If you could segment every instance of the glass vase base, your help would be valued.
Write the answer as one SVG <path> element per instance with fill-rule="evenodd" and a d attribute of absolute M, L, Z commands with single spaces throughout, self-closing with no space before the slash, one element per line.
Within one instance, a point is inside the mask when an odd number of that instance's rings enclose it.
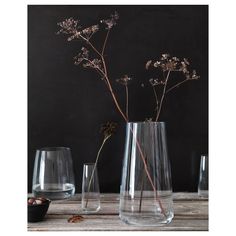
<path fill-rule="evenodd" d="M 93 208 L 90 208 L 82 209 L 82 213 L 85 214 L 90 214 L 97 213 L 100 209 L 100 207 L 96 208 L 97 209 Z"/>
<path fill-rule="evenodd" d="M 125 223 L 130 225 L 143 226 L 163 226 L 170 223 L 172 220 L 174 216 L 174 215 L 172 212 L 169 216 L 165 217 L 157 216 L 149 215 L 151 216 L 145 215 L 140 216 L 140 214 L 134 215 L 128 215 L 123 213 L 122 215 L 120 214 L 119 216 L 121 220 Z"/>

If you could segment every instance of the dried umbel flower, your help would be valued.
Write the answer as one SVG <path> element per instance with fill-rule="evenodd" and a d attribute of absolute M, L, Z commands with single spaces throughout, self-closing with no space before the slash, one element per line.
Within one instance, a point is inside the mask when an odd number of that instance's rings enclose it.
<path fill-rule="evenodd" d="M 109 137 L 115 133 L 117 127 L 117 123 L 113 122 L 108 122 L 104 124 L 102 124 L 100 131 L 102 133 L 103 133 L 105 139 Z"/>
<path fill-rule="evenodd" d="M 82 39 L 89 40 L 92 36 L 94 34 L 99 30 L 99 25 L 93 25 L 84 29 L 82 29 L 82 26 L 78 25 L 79 20 L 74 20 L 72 17 L 70 18 L 58 23 L 58 27 L 59 26 L 62 28 L 56 33 L 58 34 L 62 33 L 67 35 L 71 35 L 67 38 L 68 41 L 72 41 L 74 39 Z"/>
<path fill-rule="evenodd" d="M 145 122 L 152 122 L 153 120 L 153 118 L 147 118 L 146 117 Z"/>
<path fill-rule="evenodd" d="M 87 60 L 89 57 L 89 51 L 84 47 L 82 47 L 81 50 L 81 52 L 76 56 L 74 58 L 75 61 L 74 62 L 75 65 L 79 65 L 82 61 Z"/>
<path fill-rule="evenodd" d="M 101 20 L 100 22 L 105 24 L 106 25 L 106 29 L 110 30 L 108 29 L 110 29 L 117 24 L 117 20 L 119 19 L 119 16 L 117 12 L 114 12 L 116 13 L 110 15 L 110 18 L 105 20 Z"/>
<path fill-rule="evenodd" d="M 83 67 L 88 68 L 97 69 L 102 70 L 102 61 L 99 59 L 96 58 L 92 60 L 89 60 L 83 64 Z"/>
<path fill-rule="evenodd" d="M 146 63 L 145 67 L 147 70 L 151 67 L 156 68 L 160 71 L 163 76 L 163 79 L 152 79 L 154 78 L 149 79 L 149 83 L 151 84 L 155 96 L 156 106 L 155 108 L 156 112 L 156 116 L 155 121 L 158 121 L 162 107 L 163 102 L 164 98 L 167 93 L 181 85 L 187 81 L 192 80 L 196 80 L 200 78 L 197 74 L 195 69 L 191 73 L 188 68 L 190 64 L 188 60 L 184 57 L 181 61 L 179 58 L 175 57 L 171 57 L 170 54 L 165 53 L 165 54 L 160 55 L 162 56 L 157 60 L 153 62 L 152 60 L 148 60 Z M 185 79 L 179 82 L 178 82 L 170 87 L 168 83 L 169 81 L 171 71 L 172 72 L 181 72 L 185 75 Z M 156 88 L 156 87 L 160 85 L 162 85 L 160 87 Z"/>
<path fill-rule="evenodd" d="M 125 75 L 119 79 L 118 79 L 115 81 L 123 85 L 127 86 L 128 84 L 132 79 L 132 78 L 127 75 Z"/>
<path fill-rule="evenodd" d="M 81 26 L 79 25 L 78 24 L 79 21 L 78 20 L 74 20 L 71 16 L 71 18 L 66 19 L 63 21 L 58 23 L 57 25 L 61 27 L 61 29 L 56 33 L 58 34 L 62 33 L 67 34 L 75 34 Z"/>
<path fill-rule="evenodd" d="M 89 27 L 82 30 L 81 33 L 86 39 L 90 39 L 94 33 L 95 34 L 99 29 L 99 25 L 93 25 Z"/>
<path fill-rule="evenodd" d="M 163 85 L 166 83 L 164 81 L 160 80 L 157 78 L 155 79 L 151 78 L 150 80 L 149 78 L 149 82 L 152 86 Z"/>
<path fill-rule="evenodd" d="M 152 60 L 151 60 L 147 61 L 147 62 L 145 66 L 146 70 L 148 70 L 152 63 Z"/>
<path fill-rule="evenodd" d="M 176 71 L 183 72 L 183 73 L 188 80 L 194 79 L 198 79 L 201 78 L 197 75 L 195 70 L 191 73 L 188 68 L 189 64 L 190 65 L 189 61 L 185 58 L 184 57 L 181 61 L 179 58 L 175 57 L 171 57 L 170 54 L 169 54 L 166 53 L 161 55 L 160 59 L 153 62 L 152 60 L 147 61 L 145 67 L 147 70 L 152 66 L 155 68 L 159 69 L 164 72 L 168 72 L 167 71 L 171 72 Z"/>

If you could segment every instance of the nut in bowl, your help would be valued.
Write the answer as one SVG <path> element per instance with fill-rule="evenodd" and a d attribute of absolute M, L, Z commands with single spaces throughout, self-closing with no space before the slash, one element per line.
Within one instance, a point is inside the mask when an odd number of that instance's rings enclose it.
<path fill-rule="evenodd" d="M 28 222 L 38 222 L 43 220 L 47 212 L 49 206 L 51 202 L 50 200 L 45 198 L 41 198 L 29 197 L 27 201 L 28 209 Z"/>

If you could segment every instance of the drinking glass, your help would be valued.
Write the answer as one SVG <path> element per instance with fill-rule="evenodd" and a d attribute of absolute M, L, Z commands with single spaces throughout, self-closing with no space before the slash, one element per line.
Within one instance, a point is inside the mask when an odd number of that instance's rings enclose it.
<path fill-rule="evenodd" d="M 48 198 L 52 200 L 56 200 L 65 199 L 70 197 L 74 195 L 75 191 L 74 179 L 73 166 L 70 148 L 64 147 L 45 147 L 47 148 L 42 148 L 36 151 L 36 155 L 34 165 L 33 179 L 32 192 L 35 197 L 43 197 Z"/>
<path fill-rule="evenodd" d="M 200 168 L 199 180 L 198 187 L 198 195 L 204 197 L 208 198 L 208 155 L 201 155 Z"/>
<path fill-rule="evenodd" d="M 96 167 L 94 163 L 85 163 L 83 167 L 83 172 L 82 191 L 82 210 L 86 213 L 91 213 L 99 211 L 100 207 L 100 196 L 99 183 L 97 171 Z"/>

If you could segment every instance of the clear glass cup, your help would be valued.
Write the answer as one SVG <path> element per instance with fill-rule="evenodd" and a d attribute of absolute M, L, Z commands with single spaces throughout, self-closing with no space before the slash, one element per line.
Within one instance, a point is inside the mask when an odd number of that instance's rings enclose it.
<path fill-rule="evenodd" d="M 208 198 L 208 155 L 201 155 L 200 168 L 199 176 L 198 191 L 198 195 L 204 197 Z"/>
<path fill-rule="evenodd" d="M 95 166 L 95 163 L 85 163 L 83 167 L 83 171 L 82 190 L 82 209 L 84 213 L 93 213 L 99 211 L 100 207 L 100 197 L 99 182 L 98 178 L 97 169 Z"/>
<path fill-rule="evenodd" d="M 35 197 L 43 197 L 48 198 L 52 200 L 57 200 L 69 198 L 74 195 L 75 191 L 74 177 L 73 166 L 70 148 L 64 147 L 45 147 L 47 148 L 42 148 L 36 151 L 36 155 L 34 165 L 32 192 Z"/>
<path fill-rule="evenodd" d="M 172 193 L 171 173 L 169 159 L 168 161 L 165 127 L 165 123 L 161 122 L 143 122 L 133 123 L 131 122 L 126 124 L 126 140 L 123 164 L 122 176 L 120 192 L 120 202 L 119 215 L 122 221 L 128 224 L 143 226 L 157 226 L 166 224 L 171 222 L 174 215 Z"/>

